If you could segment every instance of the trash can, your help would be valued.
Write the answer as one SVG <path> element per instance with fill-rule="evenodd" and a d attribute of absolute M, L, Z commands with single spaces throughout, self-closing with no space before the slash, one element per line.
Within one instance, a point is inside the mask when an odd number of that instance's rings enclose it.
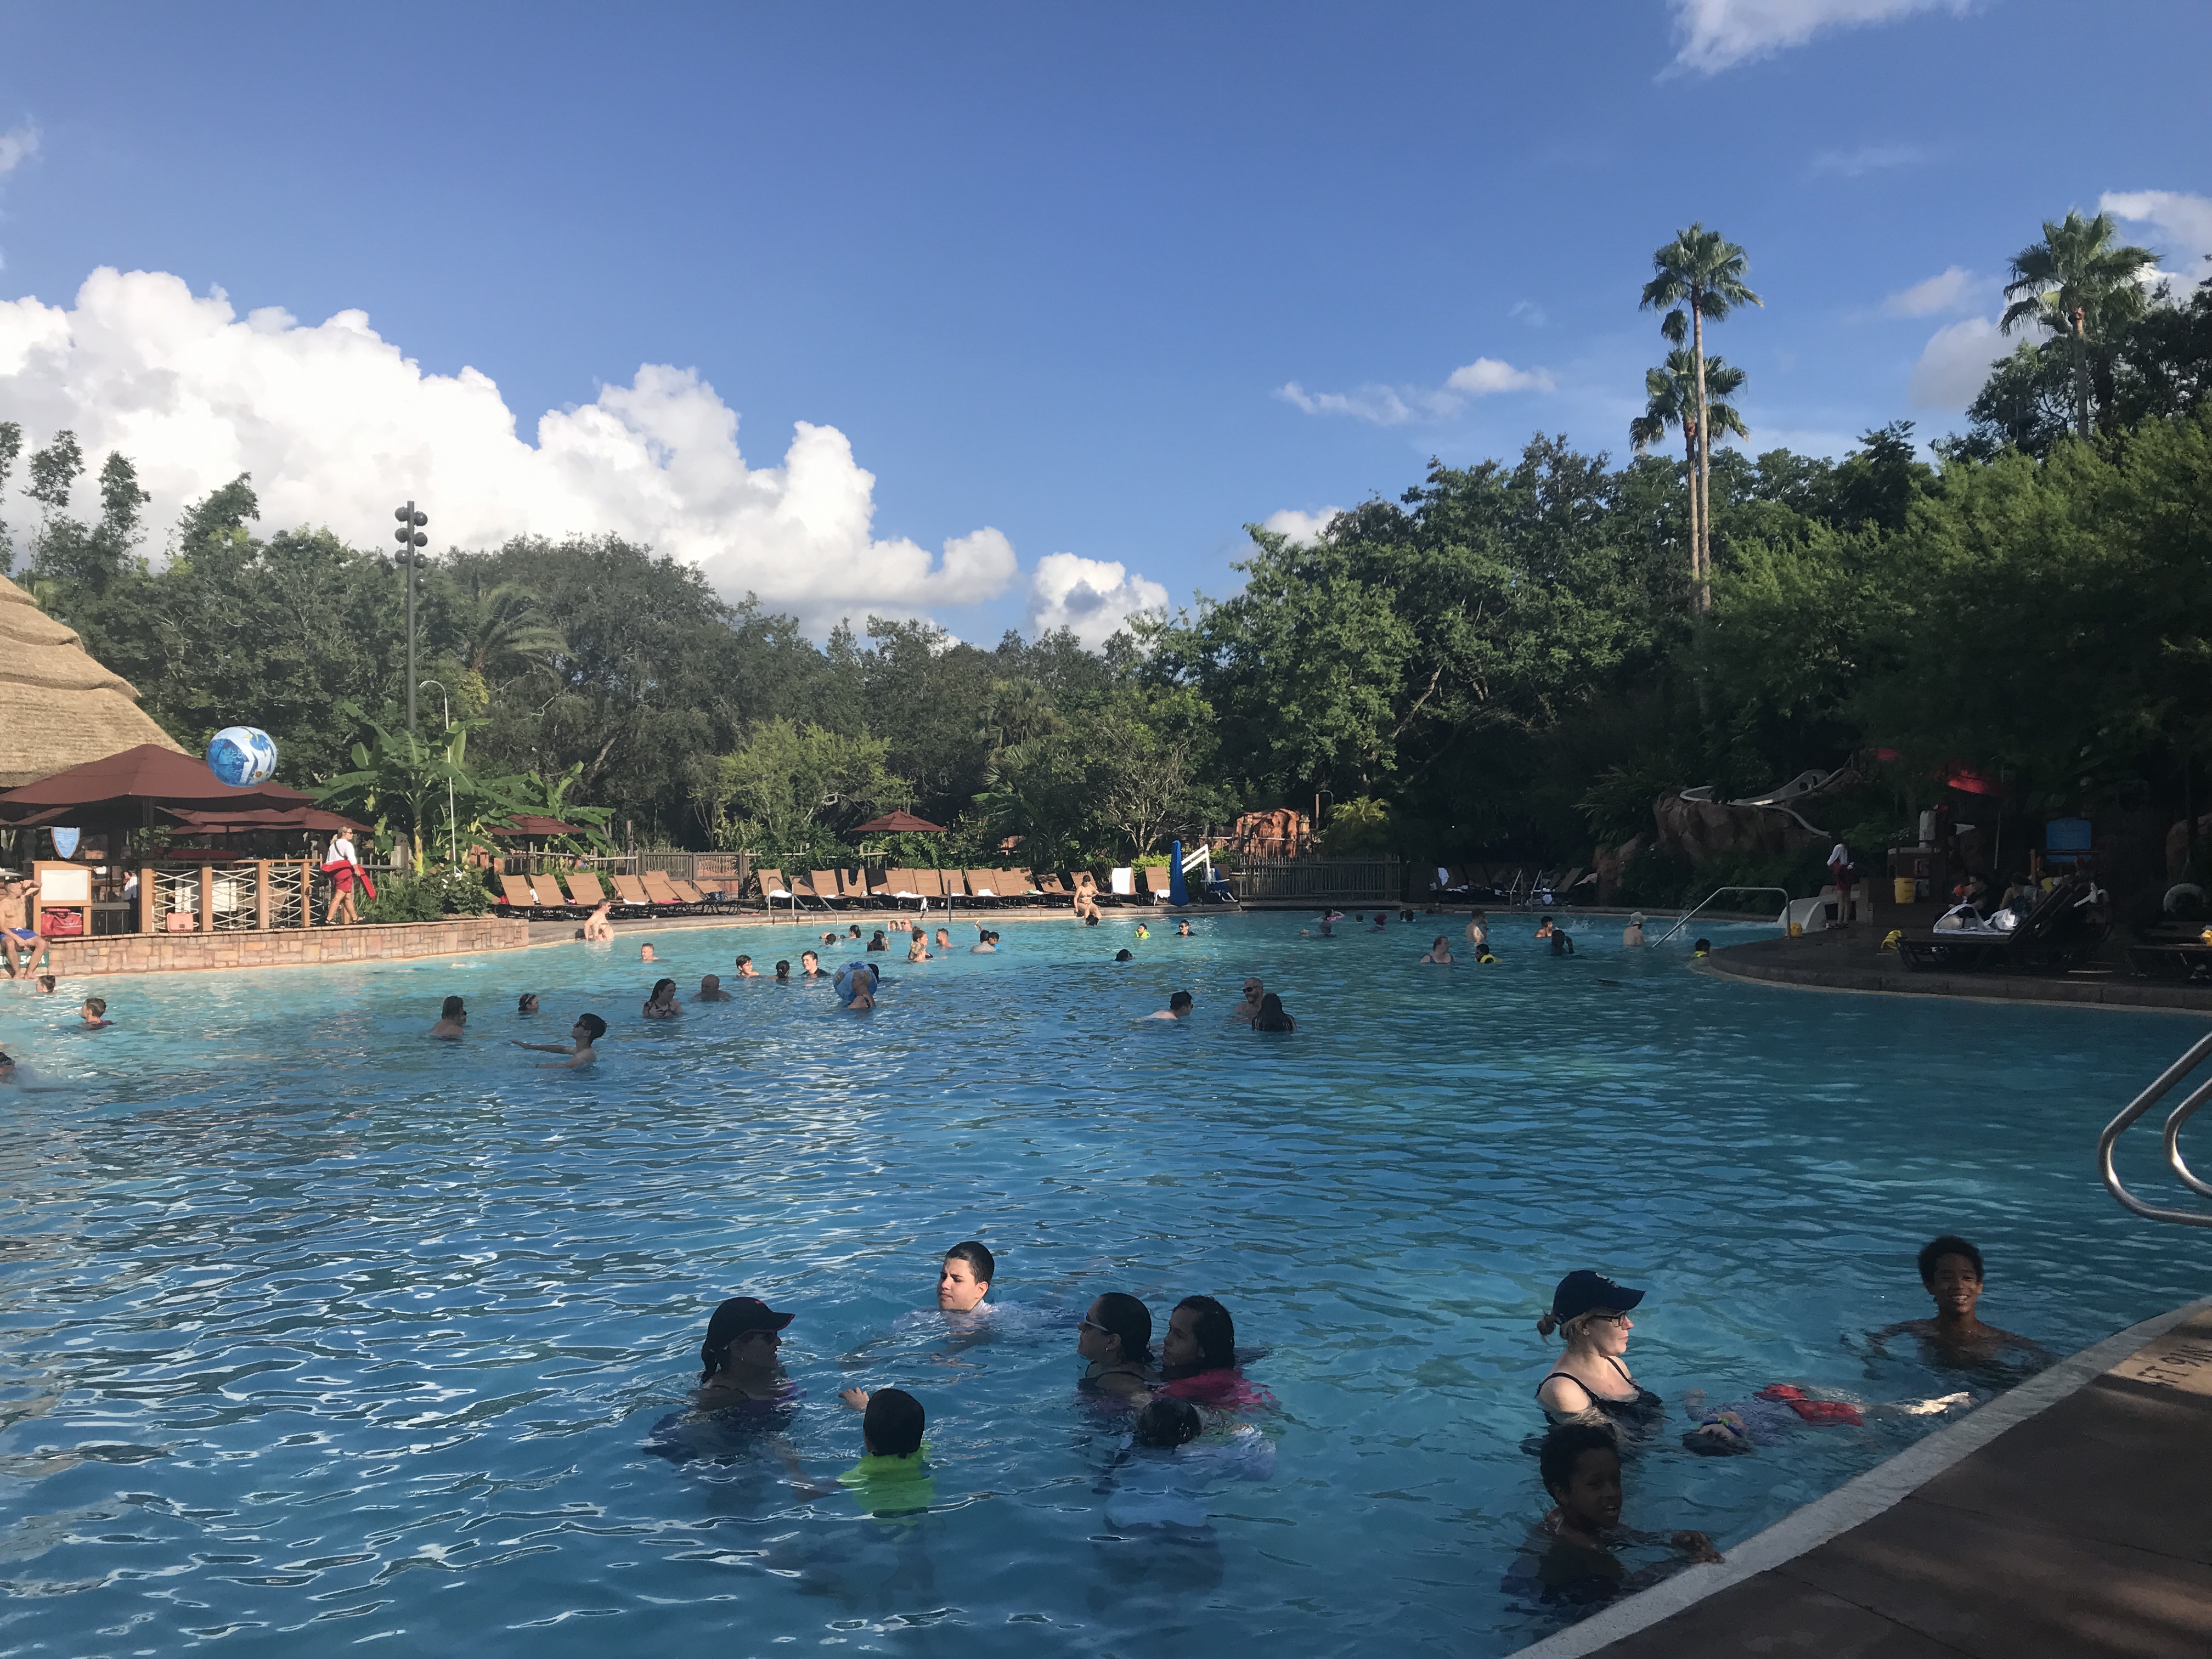
<path fill-rule="evenodd" d="M 1893 877 L 1893 902 L 1899 905 L 1908 905 L 1916 902 L 1916 882 L 1914 878 L 1907 876 Z"/>

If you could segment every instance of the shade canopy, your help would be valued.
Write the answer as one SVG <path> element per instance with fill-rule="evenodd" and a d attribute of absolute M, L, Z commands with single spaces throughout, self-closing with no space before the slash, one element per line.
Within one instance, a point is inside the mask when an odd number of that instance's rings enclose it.
<path fill-rule="evenodd" d="M 526 839 L 562 836 L 580 836 L 587 833 L 584 829 L 550 817 L 527 814 L 516 814 L 505 824 L 489 829 L 487 833 L 495 837 L 507 839 Z"/>
<path fill-rule="evenodd" d="M 902 809 L 857 826 L 851 834 L 919 833 L 945 833 L 945 826 L 933 823 Z"/>
<path fill-rule="evenodd" d="M 282 810 L 211 811 L 187 808 L 156 809 L 185 827 L 211 833 L 286 831 L 321 834 L 364 833 L 367 826 L 314 805 Z"/>
<path fill-rule="evenodd" d="M 155 720 L 138 708 L 136 689 L 86 653 L 76 631 L 44 612 L 23 590 L 0 575 L 0 788 L 23 785 L 134 744 L 152 744 L 182 752 Z"/>
<path fill-rule="evenodd" d="M 84 820 L 145 820 L 150 808 L 186 807 L 220 811 L 243 809 L 285 811 L 315 805 L 306 793 L 270 782 L 243 787 L 224 784 L 202 761 L 155 744 L 142 744 L 100 759 L 80 764 L 0 795 L 0 823 L 14 823 L 57 807 L 73 808 Z"/>

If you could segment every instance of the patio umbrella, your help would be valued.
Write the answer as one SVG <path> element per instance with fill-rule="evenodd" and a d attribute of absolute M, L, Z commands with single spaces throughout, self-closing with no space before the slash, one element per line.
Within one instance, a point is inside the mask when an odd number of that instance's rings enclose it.
<path fill-rule="evenodd" d="M 13 824 L 57 807 L 73 809 L 80 819 L 137 825 L 150 823 L 153 810 L 166 807 L 287 811 L 315 805 L 310 796 L 273 782 L 240 787 L 225 784 L 200 760 L 153 744 L 143 744 L 67 769 L 0 794 L 0 824 Z"/>
<path fill-rule="evenodd" d="M 537 839 L 567 835 L 582 835 L 587 833 L 583 829 L 550 817 L 527 814 L 516 814 L 505 824 L 489 829 L 488 833 L 495 837 L 506 839 Z"/>
<path fill-rule="evenodd" d="M 901 809 L 856 826 L 851 833 L 856 836 L 866 834 L 946 834 L 945 826 L 932 823 L 904 810 Z M 945 902 L 947 921 L 951 918 L 951 902 L 948 897 Z M 928 900 L 923 896 L 922 909 L 926 914 Z"/>

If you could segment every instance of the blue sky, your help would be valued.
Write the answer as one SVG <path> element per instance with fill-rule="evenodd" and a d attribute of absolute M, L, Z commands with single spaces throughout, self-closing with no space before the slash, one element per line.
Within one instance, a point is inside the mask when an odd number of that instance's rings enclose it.
<path fill-rule="evenodd" d="M 40 441 L 60 424 L 142 459 L 160 512 L 249 466 L 278 521 L 315 518 L 364 544 L 383 538 L 387 496 L 420 495 L 441 532 L 478 544 L 508 528 L 641 534 L 808 617 L 926 611 L 967 638 L 1071 617 L 1099 630 L 1132 601 L 1230 589 L 1244 523 L 1397 493 L 1437 454 L 1456 463 L 1512 451 L 1539 428 L 1620 454 L 1659 338 L 1635 301 L 1654 246 L 1694 218 L 1745 244 L 1765 307 L 1718 329 L 1712 347 L 1746 368 L 1751 442 L 1836 452 L 1868 427 L 1909 416 L 1925 437 L 1954 425 L 1996 312 L 1994 279 L 2045 217 L 2119 193 L 2140 216 L 2125 228 L 2185 269 L 2212 248 L 2212 7 L 2112 0 L 2090 9 L 2035 0 L 1616 0 L 1534 6 L 905 7 L 5 7 L 0 96 L 1 411 Z M 99 267 L 151 276 L 78 293 Z"/>

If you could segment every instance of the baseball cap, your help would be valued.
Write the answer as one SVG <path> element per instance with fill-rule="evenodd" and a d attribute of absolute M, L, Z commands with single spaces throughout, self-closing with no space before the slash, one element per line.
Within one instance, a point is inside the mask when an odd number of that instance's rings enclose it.
<path fill-rule="evenodd" d="M 1563 1323 L 1595 1309 L 1605 1309 L 1626 1312 L 1636 1307 L 1644 1297 L 1645 1291 L 1624 1286 L 1593 1270 L 1577 1270 L 1566 1275 L 1556 1286 L 1551 1311 L 1553 1318 Z"/>
<path fill-rule="evenodd" d="M 724 1340 L 748 1332 L 756 1330 L 781 1331 L 793 1321 L 794 1314 L 774 1310 L 757 1297 L 739 1297 L 726 1299 L 717 1308 L 709 1322 L 709 1340 Z"/>

